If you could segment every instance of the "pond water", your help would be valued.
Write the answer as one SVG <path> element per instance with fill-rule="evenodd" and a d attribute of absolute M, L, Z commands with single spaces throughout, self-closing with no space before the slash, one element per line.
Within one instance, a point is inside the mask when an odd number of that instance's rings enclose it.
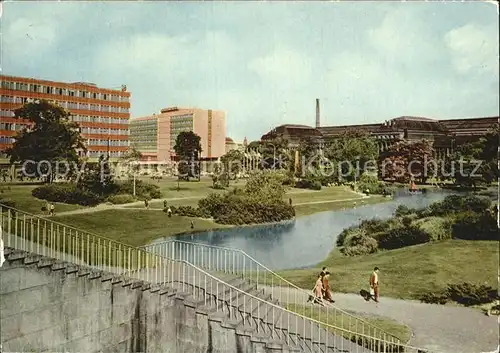
<path fill-rule="evenodd" d="M 240 249 L 272 269 L 287 269 L 308 267 L 323 261 L 334 247 L 338 235 L 343 229 L 357 224 L 363 220 L 376 218 L 383 219 L 390 218 L 398 206 L 403 204 L 411 208 L 423 208 L 434 202 L 439 201 L 451 193 L 440 191 L 417 195 L 409 195 L 404 192 L 397 193 L 392 200 L 382 203 L 363 206 L 360 202 L 358 207 L 344 210 L 328 211 L 307 216 L 300 217 L 293 221 L 278 224 L 233 228 L 225 230 L 209 231 L 186 235 L 178 235 L 174 239 L 190 242 Z M 159 238 L 152 244 L 164 241 L 164 238 Z"/>

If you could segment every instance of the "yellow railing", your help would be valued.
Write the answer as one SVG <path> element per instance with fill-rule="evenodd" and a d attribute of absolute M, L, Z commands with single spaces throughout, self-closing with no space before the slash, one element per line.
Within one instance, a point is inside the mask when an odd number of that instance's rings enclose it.
<path fill-rule="evenodd" d="M 265 333 L 271 337 L 299 347 L 305 352 L 315 352 L 331 347 L 346 349 L 350 352 L 370 352 L 397 353 L 402 352 L 417 353 L 425 351 L 401 343 L 399 339 L 362 320 L 354 321 L 352 315 L 339 311 L 331 311 L 323 307 L 314 318 L 310 314 L 311 306 L 298 306 L 288 305 L 284 308 L 227 283 L 208 272 L 187 261 L 168 257 L 131 246 L 38 216 L 8 207 L 0 204 L 0 224 L 5 247 L 45 256 L 80 267 L 85 270 L 103 271 L 115 275 L 146 282 L 152 285 L 166 285 L 190 294 L 207 305 L 226 314 L 228 318 L 235 319 Z M 239 277 L 251 284 L 255 283 L 251 274 L 240 273 Z M 218 271 L 222 268 L 222 261 L 216 260 L 219 265 Z M 349 321 L 349 325 L 343 325 L 344 320 Z M 288 301 L 282 296 L 283 303 Z M 271 290 L 280 291 L 279 287 Z"/>
<path fill-rule="evenodd" d="M 167 240 L 142 247 L 146 250 L 167 258 L 180 261 L 185 261 L 213 274 L 239 276 L 248 279 L 267 292 L 281 304 L 313 319 L 324 321 L 323 325 L 333 321 L 336 327 L 343 329 L 348 328 L 350 332 L 384 341 L 389 339 L 394 342 L 400 342 L 398 337 L 383 329 L 332 304 L 324 302 L 324 306 L 306 304 L 312 292 L 304 290 L 267 267 L 242 250 L 237 249 L 176 240 Z"/>

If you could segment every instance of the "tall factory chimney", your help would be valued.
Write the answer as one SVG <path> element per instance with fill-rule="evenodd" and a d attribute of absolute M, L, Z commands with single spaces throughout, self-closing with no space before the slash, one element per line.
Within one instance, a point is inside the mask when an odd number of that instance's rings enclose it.
<path fill-rule="evenodd" d="M 316 128 L 319 128 L 320 126 L 320 105 L 318 97 L 316 100 Z"/>

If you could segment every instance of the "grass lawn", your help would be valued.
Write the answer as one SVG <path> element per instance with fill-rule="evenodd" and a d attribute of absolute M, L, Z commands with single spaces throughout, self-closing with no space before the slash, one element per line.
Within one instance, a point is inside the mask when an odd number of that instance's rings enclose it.
<path fill-rule="evenodd" d="M 54 220 L 90 232 L 100 235 L 134 246 L 142 246 L 159 237 L 168 236 L 179 233 L 191 231 L 191 222 L 192 218 L 176 216 L 174 215 L 170 218 L 163 212 L 159 211 L 133 210 L 106 210 L 93 213 L 88 213 L 57 216 L 53 217 Z M 198 219 L 194 219 L 194 231 L 206 230 L 216 228 L 222 228 L 227 226 L 216 224 L 208 220 Z"/>
<path fill-rule="evenodd" d="M 31 191 L 38 186 L 30 185 L 5 185 L 0 188 L 1 195 L 0 197 L 3 199 L 11 200 L 15 202 L 15 208 L 27 212 L 35 214 L 42 214 L 41 208 L 46 205 L 46 201 L 38 199 L 32 196 Z M 84 208 L 84 206 L 61 203 L 55 203 L 55 212 L 64 212 Z"/>
<path fill-rule="evenodd" d="M 336 201 L 330 202 L 313 203 L 298 205 L 295 206 L 296 216 L 303 216 L 325 211 L 338 210 L 346 208 L 351 208 L 362 205 L 379 203 L 391 200 L 391 198 L 387 198 L 379 195 L 376 195 L 369 198 L 361 199 L 354 201 Z M 311 199 L 315 202 L 317 199 Z M 342 200 L 342 198 L 337 199 Z"/>
<path fill-rule="evenodd" d="M 343 328 L 347 330 L 360 332 L 361 329 L 356 321 L 351 322 L 345 319 L 343 320 L 340 316 L 329 315 L 331 316 L 326 316 L 326 314 L 320 315 L 319 310 L 311 310 L 311 307 L 294 304 L 287 304 L 287 309 L 299 314 L 330 325 Z M 353 315 L 366 321 L 393 335 L 399 339 L 404 345 L 410 340 L 412 333 L 411 329 L 407 326 L 389 318 L 388 318 L 356 313 L 352 313 Z M 336 329 L 330 328 L 332 332 L 342 335 L 349 339 L 351 335 L 342 331 L 336 332 Z"/>
<path fill-rule="evenodd" d="M 469 282 L 488 285 L 494 288 L 498 285 L 497 276 L 499 259 L 498 242 L 492 241 L 471 241 L 449 240 L 441 242 L 430 243 L 357 257 L 347 257 L 334 250 L 330 253 L 327 259 L 317 265 L 317 268 L 280 271 L 281 275 L 299 286 L 308 289 L 315 280 L 322 266 L 327 266 L 331 274 L 332 291 L 348 293 L 358 293 L 362 289 L 367 290 L 369 277 L 375 265 L 380 268 L 380 292 L 382 296 L 406 299 L 418 299 L 421 294 L 431 291 L 437 291 L 444 288 L 451 283 Z"/>

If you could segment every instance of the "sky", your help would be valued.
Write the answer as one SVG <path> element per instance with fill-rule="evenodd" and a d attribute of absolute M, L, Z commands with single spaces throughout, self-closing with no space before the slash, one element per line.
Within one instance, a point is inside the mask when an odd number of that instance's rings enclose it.
<path fill-rule="evenodd" d="M 225 110 L 227 122 L 227 135 L 237 141 L 257 139 L 273 127 L 285 123 L 315 125 L 315 98 L 321 101 L 321 124 L 325 126 L 382 122 L 402 115 L 419 116 L 440 119 L 487 116 L 497 116 L 499 112 L 499 81 L 498 12 L 494 4 L 476 1 L 462 2 L 348 2 L 50 2 L 18 1 L 3 3 L 1 22 L 1 71 L 5 74 L 68 82 L 82 81 L 94 83 L 101 87 L 118 88 L 124 83 L 131 94 L 131 117 L 150 115 L 167 106 L 193 107 Z"/>

